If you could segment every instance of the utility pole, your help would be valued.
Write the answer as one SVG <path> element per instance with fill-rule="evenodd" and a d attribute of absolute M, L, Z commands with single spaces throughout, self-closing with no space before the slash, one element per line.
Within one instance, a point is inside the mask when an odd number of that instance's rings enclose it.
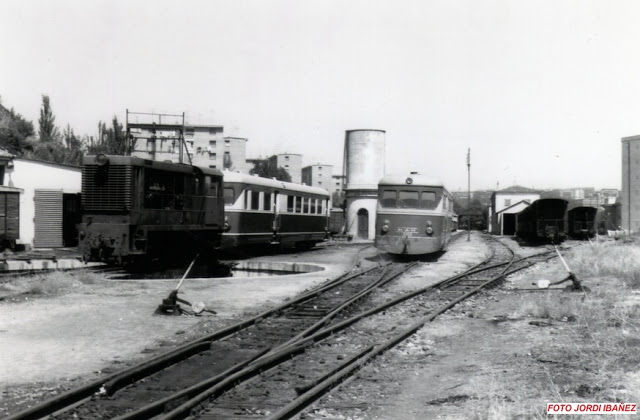
<path fill-rule="evenodd" d="M 467 217 L 467 227 L 468 232 L 467 241 L 470 241 L 470 226 L 471 222 L 470 205 L 471 200 L 470 189 L 470 165 L 471 167 L 470 160 L 470 148 L 468 148 L 467 158 L 468 176 L 468 196 Z"/>

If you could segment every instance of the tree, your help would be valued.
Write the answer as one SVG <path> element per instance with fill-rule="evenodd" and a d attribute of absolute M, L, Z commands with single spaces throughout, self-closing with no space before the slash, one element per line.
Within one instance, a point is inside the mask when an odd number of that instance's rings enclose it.
<path fill-rule="evenodd" d="M 10 154 L 21 155 L 25 149 L 30 149 L 28 138 L 34 135 L 34 130 L 33 123 L 24 119 L 21 115 L 15 112 L 14 109 L 8 110 L 0 105 L 0 148 L 7 150 Z"/>
<path fill-rule="evenodd" d="M 98 125 L 98 136 L 96 140 L 92 137 L 88 138 L 87 151 L 89 154 L 94 155 L 102 153 L 112 155 L 125 155 L 126 149 L 126 133 L 122 125 L 118 120 L 116 116 L 113 116 L 111 127 L 107 127 L 105 122 L 100 121 Z"/>
<path fill-rule="evenodd" d="M 291 182 L 291 177 L 289 173 L 284 168 L 280 167 L 276 167 L 275 160 L 263 159 L 257 160 L 254 164 L 254 168 L 250 169 L 250 174 L 254 174 L 264 178 L 274 178 L 278 180 L 287 182 Z"/>
<path fill-rule="evenodd" d="M 42 107 L 40 111 L 39 126 L 39 136 L 41 142 L 47 142 L 57 140 L 59 136 L 58 130 L 55 124 L 55 117 L 53 114 L 50 103 L 50 99 L 48 95 L 42 95 Z"/>

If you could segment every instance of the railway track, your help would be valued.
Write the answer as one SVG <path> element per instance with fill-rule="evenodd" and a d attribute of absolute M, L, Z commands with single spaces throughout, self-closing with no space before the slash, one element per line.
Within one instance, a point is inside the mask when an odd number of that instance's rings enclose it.
<path fill-rule="evenodd" d="M 381 289 L 398 277 L 415 267 L 415 263 L 387 264 L 336 279 L 289 302 L 243 322 L 216 332 L 135 367 L 109 376 L 7 418 L 11 420 L 37 418 L 54 413 L 51 419 L 90 418 L 145 419 L 149 418 L 176 419 L 194 416 L 206 419 L 231 419 L 249 415 L 268 415 L 273 419 L 288 419 L 356 373 L 367 363 L 413 334 L 427 322 L 486 287 L 494 285 L 507 274 L 536 262 L 534 258 L 517 259 L 509 249 L 497 242 L 492 242 L 493 255 L 482 263 L 456 276 L 442 280 L 422 289 L 390 297 L 388 291 L 380 293 Z M 549 258 L 550 250 L 546 256 L 538 255 L 536 259 Z"/>

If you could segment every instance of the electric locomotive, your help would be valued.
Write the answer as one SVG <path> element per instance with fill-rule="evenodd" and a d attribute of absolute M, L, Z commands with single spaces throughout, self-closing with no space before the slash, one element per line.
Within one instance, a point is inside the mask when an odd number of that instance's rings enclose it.
<path fill-rule="evenodd" d="M 79 249 L 85 261 L 99 261 L 121 265 L 146 260 L 163 259 L 192 258 L 200 250 L 213 250 L 218 247 L 224 224 L 223 179 L 222 171 L 183 164 L 162 162 L 127 156 L 110 156 L 101 155 L 84 157 L 82 173 L 82 222 L 79 226 Z"/>
<path fill-rule="evenodd" d="M 412 172 L 409 176 L 393 175 L 383 177 L 378 183 L 378 194 L 375 245 L 378 249 L 394 254 L 420 255 L 434 253 L 445 249 L 451 237 L 451 233 L 454 228 L 453 198 L 441 182 Z"/>
<path fill-rule="evenodd" d="M 234 172 L 224 172 L 224 193 L 225 211 L 224 232 L 222 236 L 222 249 L 226 249 L 256 245 L 276 246 L 282 248 L 310 248 L 328 237 L 330 206 L 329 192 L 321 188 L 308 186 Z"/>

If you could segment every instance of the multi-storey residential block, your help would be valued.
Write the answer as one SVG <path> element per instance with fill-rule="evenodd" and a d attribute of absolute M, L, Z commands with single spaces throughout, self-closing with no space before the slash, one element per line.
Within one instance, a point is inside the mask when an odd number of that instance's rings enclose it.
<path fill-rule="evenodd" d="M 128 123 L 127 131 L 132 139 L 132 148 L 131 155 L 154 160 L 190 163 L 194 165 L 220 169 L 236 170 L 242 172 L 248 172 L 249 168 L 246 162 L 246 149 L 247 139 L 238 137 L 224 137 L 224 127 L 219 125 L 197 125 L 163 124 L 150 122 L 148 123 Z"/>
<path fill-rule="evenodd" d="M 333 165 L 321 164 L 317 164 L 311 165 L 302 168 L 301 173 L 301 182 L 306 185 L 318 187 L 326 189 L 329 193 L 333 193 L 332 176 L 333 178 Z"/>
<path fill-rule="evenodd" d="M 285 168 L 291 177 L 293 183 L 302 183 L 302 154 L 297 154 L 283 153 L 269 157 L 269 161 L 270 165 L 275 165 L 275 167 L 280 167 Z"/>

